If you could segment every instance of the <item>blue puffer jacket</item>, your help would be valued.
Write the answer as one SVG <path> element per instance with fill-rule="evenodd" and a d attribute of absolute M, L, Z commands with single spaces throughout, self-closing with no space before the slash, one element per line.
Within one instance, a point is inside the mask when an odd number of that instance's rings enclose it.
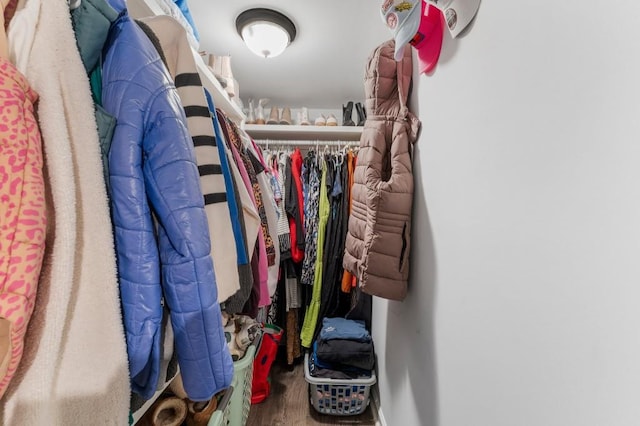
<path fill-rule="evenodd" d="M 156 389 L 159 372 L 161 341 L 162 297 L 170 309 L 177 353 L 185 390 L 192 400 L 201 401 L 210 399 L 216 392 L 230 385 L 233 373 L 232 361 L 225 341 L 210 250 L 209 233 L 193 146 L 186 127 L 183 110 L 169 74 L 152 44 L 124 10 L 112 25 L 103 53 L 103 107 L 118 120 L 109 155 L 109 168 L 120 285 L 131 375 L 132 389 L 145 398 L 151 397 Z"/>

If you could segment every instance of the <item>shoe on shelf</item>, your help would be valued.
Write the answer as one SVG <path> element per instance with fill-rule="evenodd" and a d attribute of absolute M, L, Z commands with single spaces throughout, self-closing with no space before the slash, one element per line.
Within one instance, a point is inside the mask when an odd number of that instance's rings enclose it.
<path fill-rule="evenodd" d="M 279 124 L 280 120 L 279 115 L 279 108 L 275 106 L 271 108 L 270 116 L 266 122 L 267 125 Z"/>
<path fill-rule="evenodd" d="M 358 121 L 357 126 L 364 126 L 364 122 L 366 121 L 366 112 L 364 106 L 359 102 L 355 104 L 357 112 L 358 117 Z"/>
<path fill-rule="evenodd" d="M 299 124 L 302 125 L 309 125 L 311 124 L 309 120 L 308 108 L 306 107 L 302 107 L 300 112 L 301 114 L 301 119 L 299 120 Z"/>
<path fill-rule="evenodd" d="M 281 118 L 280 116 L 279 124 L 284 125 L 291 125 L 292 123 L 291 111 L 289 107 L 286 107 L 282 109 Z"/>
<path fill-rule="evenodd" d="M 237 80 L 234 79 L 231 67 L 231 58 L 229 55 L 217 56 L 210 54 L 208 62 L 209 68 L 213 71 L 214 75 L 220 82 L 230 99 L 239 95 L 238 84 Z"/>
<path fill-rule="evenodd" d="M 342 106 L 343 116 L 343 126 L 355 126 L 355 124 L 353 120 L 352 119 L 353 109 L 354 103 L 350 100 L 345 107 L 345 105 Z"/>
<path fill-rule="evenodd" d="M 316 118 L 314 123 L 316 127 L 317 126 L 325 126 L 327 121 L 325 117 L 321 114 L 318 118 Z"/>
<path fill-rule="evenodd" d="M 326 120 L 326 126 L 337 126 L 338 124 L 337 118 L 336 118 L 334 114 L 330 113 Z"/>
<path fill-rule="evenodd" d="M 223 89 L 226 89 L 227 85 L 227 83 L 226 79 L 225 79 L 220 76 L 218 76 L 214 74 L 214 75 L 220 84 Z"/>
<path fill-rule="evenodd" d="M 265 98 L 261 98 L 258 102 L 258 106 L 256 109 L 256 120 L 255 124 L 262 125 L 266 123 L 264 111 L 264 107 L 269 101 L 269 99 Z"/>
<path fill-rule="evenodd" d="M 249 99 L 248 103 L 249 105 L 247 115 L 246 124 L 256 124 L 256 118 L 254 112 L 254 103 L 253 99 Z"/>

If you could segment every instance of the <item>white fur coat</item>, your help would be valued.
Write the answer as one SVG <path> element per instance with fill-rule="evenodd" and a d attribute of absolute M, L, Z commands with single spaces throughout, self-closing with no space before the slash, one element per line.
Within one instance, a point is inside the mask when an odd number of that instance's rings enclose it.
<path fill-rule="evenodd" d="M 49 216 L 45 258 L 37 295 L 35 310 L 27 331 L 24 354 L 20 367 L 0 405 L 0 423 L 6 425 L 127 425 L 130 395 L 126 349 L 120 307 L 112 232 L 100 157 L 100 151 L 89 85 L 76 45 L 67 3 L 63 0 L 27 0 L 24 8 L 13 17 L 9 31 L 9 42 L 13 47 L 14 63 L 25 65 L 21 70 L 39 95 L 38 113 L 45 153 L 45 178 Z"/>

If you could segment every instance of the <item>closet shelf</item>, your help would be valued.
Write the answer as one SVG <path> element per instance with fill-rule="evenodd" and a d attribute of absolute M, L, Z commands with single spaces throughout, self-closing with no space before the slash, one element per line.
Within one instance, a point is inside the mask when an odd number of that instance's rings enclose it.
<path fill-rule="evenodd" d="M 196 63 L 203 85 L 211 94 L 216 107 L 222 110 L 235 122 L 240 125 L 247 118 L 240 108 L 235 102 L 231 101 L 226 92 L 205 63 L 201 55 L 197 52 L 193 51 Z"/>
<path fill-rule="evenodd" d="M 249 135 L 255 139 L 290 140 L 330 140 L 359 141 L 361 135 L 363 126 L 321 126 L 281 125 L 261 125 L 245 124 L 244 129 Z"/>
<path fill-rule="evenodd" d="M 210 92 L 214 101 L 216 108 L 220 108 L 230 118 L 239 125 L 243 123 L 246 117 L 240 107 L 228 97 L 226 92 L 205 63 L 203 59 L 197 51 L 192 48 L 192 52 L 194 57 L 203 86 Z M 127 7 L 130 14 L 133 18 L 142 18 L 152 16 L 166 15 L 155 0 L 127 0 Z"/>

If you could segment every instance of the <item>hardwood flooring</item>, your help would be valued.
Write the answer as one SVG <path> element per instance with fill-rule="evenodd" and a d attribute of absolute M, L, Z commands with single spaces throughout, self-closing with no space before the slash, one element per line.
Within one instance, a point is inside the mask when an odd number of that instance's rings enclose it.
<path fill-rule="evenodd" d="M 363 414 L 356 416 L 331 416 L 319 414 L 310 403 L 308 395 L 308 385 L 304 377 L 304 371 L 302 361 L 297 362 L 294 367 L 289 367 L 279 359 L 272 365 L 271 374 L 271 395 L 261 404 L 252 405 L 246 426 L 280 426 L 345 425 L 363 425 L 374 426 L 375 422 L 371 405 L 366 410 Z"/>

